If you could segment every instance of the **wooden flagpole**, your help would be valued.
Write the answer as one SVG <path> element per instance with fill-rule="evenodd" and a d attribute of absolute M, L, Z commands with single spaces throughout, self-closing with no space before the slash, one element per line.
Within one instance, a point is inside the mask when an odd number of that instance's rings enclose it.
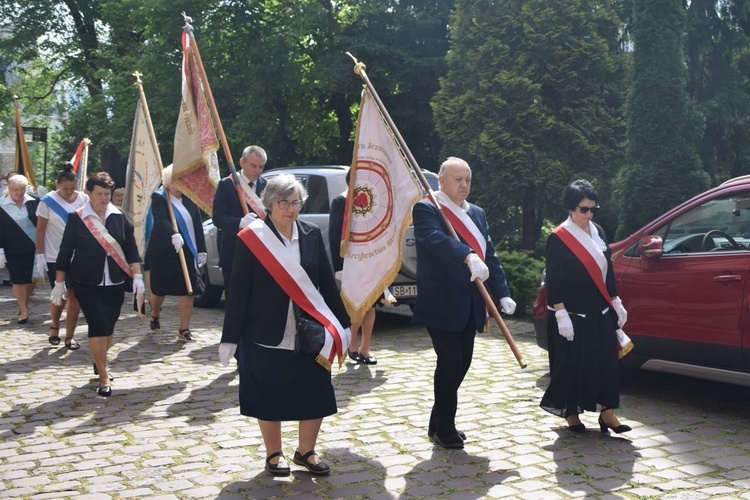
<path fill-rule="evenodd" d="M 82 152 L 82 156 L 80 162 L 80 173 L 81 191 L 84 190 L 87 178 L 87 167 L 89 146 L 92 142 L 87 138 L 83 139 L 84 144 L 84 148 Z"/>
<path fill-rule="evenodd" d="M 163 165 L 159 151 L 157 141 L 145 95 L 140 77 L 143 75 L 137 71 L 132 74 L 137 78 L 135 84 L 138 88 L 141 101 L 145 115 L 147 127 L 156 158 L 160 174 L 163 172 Z M 192 295 L 193 291 L 191 285 L 185 257 L 183 249 L 181 247 L 178 252 L 180 262 L 188 294 Z M 167 208 L 174 231 L 179 234 L 179 229 L 175 218 L 168 189 L 164 187 L 164 193 L 167 203 Z"/>
<path fill-rule="evenodd" d="M 204 87 L 213 119 L 222 147 L 239 200 L 244 215 L 248 215 L 249 211 L 242 192 L 237 171 L 226 138 L 210 86 L 208 79 L 193 32 L 192 19 L 183 12 L 182 14 L 185 22 L 184 31 L 190 38 L 192 49 L 195 59 Z"/>
<path fill-rule="evenodd" d="M 378 95 L 367 75 L 365 64 L 358 61 L 350 52 L 346 53 L 355 63 L 354 72 L 360 76 L 374 99 L 382 116 L 385 120 L 398 146 L 402 150 L 411 166 L 431 200 L 438 208 L 444 226 L 452 237 L 458 240 L 458 236 L 444 213 L 442 208 L 424 175 Z M 484 284 L 481 279 L 477 278 L 473 281 L 481 293 L 488 310 L 498 325 L 505 339 L 522 369 L 527 367 L 522 355 L 515 342 L 512 335 L 500 314 Z"/>

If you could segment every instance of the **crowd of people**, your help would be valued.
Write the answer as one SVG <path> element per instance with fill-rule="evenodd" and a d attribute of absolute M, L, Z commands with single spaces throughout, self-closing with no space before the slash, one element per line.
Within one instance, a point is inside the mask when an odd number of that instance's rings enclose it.
<path fill-rule="evenodd" d="M 325 243 L 319 227 L 298 218 L 307 197 L 306 187 L 291 174 L 279 174 L 267 181 L 261 176 L 268 157 L 260 146 L 249 146 L 242 152 L 240 173 L 220 180 L 213 204 L 213 219 L 221 234 L 219 263 L 224 275 L 226 306 L 218 359 L 225 366 L 237 359 L 240 414 L 257 419 L 266 452 L 265 470 L 274 475 L 290 475 L 290 468 L 283 451 L 281 422 L 298 421 L 298 442 L 291 461 L 316 475 L 328 475 L 332 468 L 320 459 L 315 447 L 324 418 L 338 412 L 330 370 L 336 354 L 368 366 L 377 363 L 370 350 L 375 314 L 373 307 L 358 324 L 352 324 L 342 301 L 334 272 L 344 266 L 339 251 L 346 192 L 337 198 L 331 207 L 330 240 Z M 51 286 L 49 344 L 59 345 L 62 311 L 67 308 L 65 348 L 76 351 L 80 346 L 74 336 L 80 309 L 85 318 L 99 397 L 108 398 L 112 392 L 107 355 L 126 292 L 134 292 L 136 305 L 144 302 L 145 285 L 133 227 L 114 200 L 114 183 L 106 172 L 95 173 L 86 180 L 84 192 L 76 191 L 77 177 L 68 165 L 56 176 L 55 189 L 40 200 L 28 192 L 28 181 L 23 175 L 11 175 L 0 205 L 0 269 L 7 266 L 19 310 L 17 323 L 29 322 L 29 297 L 35 288 L 35 275 L 46 275 Z M 508 281 L 489 234 L 487 216 L 481 207 L 468 202 L 473 172 L 466 161 L 451 156 L 439 167 L 439 192 L 415 205 L 412 212 L 417 255 L 418 292 L 412 322 L 426 327 L 435 352 L 434 401 L 427 430 L 428 439 L 444 448 L 463 448 L 467 434 L 455 427 L 459 389 L 471 366 L 476 333 L 486 329 L 489 315 L 480 287 L 486 287 L 496 307 L 509 316 L 516 312 Z M 551 381 L 540 402 L 541 408 L 566 419 L 570 432 L 585 432 L 580 416 L 584 411 L 598 411 L 600 431 L 628 432 L 630 427 L 619 422 L 613 411 L 619 407 L 617 333 L 628 317 L 618 297 L 605 233 L 592 219 L 598 207 L 597 192 L 587 180 L 577 180 L 566 187 L 562 201 L 569 217 L 550 234 L 547 244 L 548 329 Z M 150 275 L 150 330 L 160 334 L 164 298 L 178 296 L 178 341 L 194 341 L 190 328 L 197 269 L 206 264 L 206 248 L 199 210 L 171 181 L 172 166 L 163 169 L 162 186 L 151 197 L 153 228 L 146 247 L 144 268 Z M 320 345 L 310 350 L 300 336 L 320 333 Z M 330 246 L 333 268 L 327 257 L 326 243 Z M 445 226 L 449 219 L 455 233 Z"/>

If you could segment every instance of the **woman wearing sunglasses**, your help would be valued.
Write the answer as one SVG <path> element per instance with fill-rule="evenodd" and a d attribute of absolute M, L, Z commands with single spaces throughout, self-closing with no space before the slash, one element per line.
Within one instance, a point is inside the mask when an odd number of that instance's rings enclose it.
<path fill-rule="evenodd" d="M 599 208 L 597 192 L 587 180 L 575 180 L 564 189 L 563 203 L 569 217 L 549 235 L 546 246 L 546 281 L 548 304 L 548 331 L 551 381 L 539 405 L 545 410 L 566 419 L 570 432 L 585 433 L 585 426 L 578 416 L 585 411 L 600 412 L 598 422 L 602 434 L 612 430 L 619 434 L 632 429 L 620 423 L 613 412 L 619 405 L 619 368 L 618 357 L 624 354 L 618 341 L 618 329 L 624 325 L 627 314 L 617 294 L 609 247 L 603 229 L 591 221 Z"/>

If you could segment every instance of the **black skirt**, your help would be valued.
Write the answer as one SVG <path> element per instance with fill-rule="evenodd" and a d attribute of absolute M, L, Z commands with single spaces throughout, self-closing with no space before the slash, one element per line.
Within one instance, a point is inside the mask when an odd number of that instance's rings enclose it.
<path fill-rule="evenodd" d="M 32 283 L 33 274 L 35 263 L 35 252 L 31 252 L 16 254 L 6 254 L 6 263 L 9 273 L 11 283 L 15 285 Z"/>
<path fill-rule="evenodd" d="M 159 256 L 148 256 L 150 275 L 150 288 L 152 293 L 159 296 L 184 296 L 188 294 L 184 276 L 178 255 L 176 252 L 173 257 L 166 258 Z M 187 266 L 188 274 L 191 284 L 192 290 L 196 291 L 196 273 L 193 256 L 190 252 L 184 252 Z"/>
<path fill-rule="evenodd" d="M 109 286 L 94 286 L 73 281 L 75 294 L 88 325 L 88 337 L 104 337 L 113 334 L 115 325 L 119 317 L 124 298 L 125 284 Z"/>
<path fill-rule="evenodd" d="M 540 406 L 548 412 L 563 417 L 588 411 L 594 412 L 599 410 L 598 406 L 615 409 L 619 407 L 619 394 L 620 390 L 619 375 L 618 346 L 612 310 L 604 314 L 598 313 L 587 314 L 585 318 L 575 314 L 569 314 L 574 328 L 574 340 L 571 342 L 559 335 L 554 312 L 548 311 L 548 328 L 549 338 L 554 344 L 549 346 L 553 351 L 550 383 L 542 398 Z"/>
<path fill-rule="evenodd" d="M 293 421 L 319 419 L 337 413 L 337 406 L 330 372 L 316 362 L 314 354 L 298 354 L 289 350 L 267 348 L 241 338 L 237 353 L 240 382 L 239 386 L 240 413 L 244 415 L 268 421 Z"/>

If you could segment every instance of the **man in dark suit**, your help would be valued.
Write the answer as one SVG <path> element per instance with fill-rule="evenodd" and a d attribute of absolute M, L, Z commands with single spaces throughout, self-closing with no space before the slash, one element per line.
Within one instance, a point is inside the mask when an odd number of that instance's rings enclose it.
<path fill-rule="evenodd" d="M 248 215 L 244 214 L 233 179 L 230 175 L 219 182 L 213 202 L 213 224 L 220 229 L 218 242 L 219 250 L 219 265 L 222 270 L 225 292 L 228 293 L 234 255 L 239 230 L 250 224 L 258 215 L 253 208 L 252 204 L 248 204 Z M 259 146 L 252 145 L 245 148 L 240 159 L 241 170 L 238 174 L 240 186 L 243 190 L 243 196 L 247 197 L 251 191 L 259 196 L 265 187 L 267 181 L 261 177 L 267 158 L 266 152 Z M 259 209 L 260 203 L 255 209 Z"/>
<path fill-rule="evenodd" d="M 427 435 L 441 446 L 448 448 L 463 448 L 464 433 L 456 429 L 455 424 L 459 388 L 471 364 L 475 334 L 483 330 L 487 319 L 486 305 L 477 287 L 473 282 L 477 278 L 482 279 L 489 291 L 508 315 L 514 312 L 515 304 L 510 297 L 505 275 L 488 233 L 488 223 L 484 212 L 480 207 L 466 202 L 471 186 L 471 170 L 468 164 L 460 158 L 450 157 L 441 166 L 439 173 L 440 191 L 435 195 L 445 211 L 456 215 L 450 219 L 461 240 L 454 239 L 443 226 L 438 209 L 430 200 L 422 200 L 414 206 L 413 215 L 417 255 L 417 275 L 418 295 L 413 314 L 413 323 L 426 326 L 437 355 L 437 365 L 434 377 L 434 399 Z"/>

